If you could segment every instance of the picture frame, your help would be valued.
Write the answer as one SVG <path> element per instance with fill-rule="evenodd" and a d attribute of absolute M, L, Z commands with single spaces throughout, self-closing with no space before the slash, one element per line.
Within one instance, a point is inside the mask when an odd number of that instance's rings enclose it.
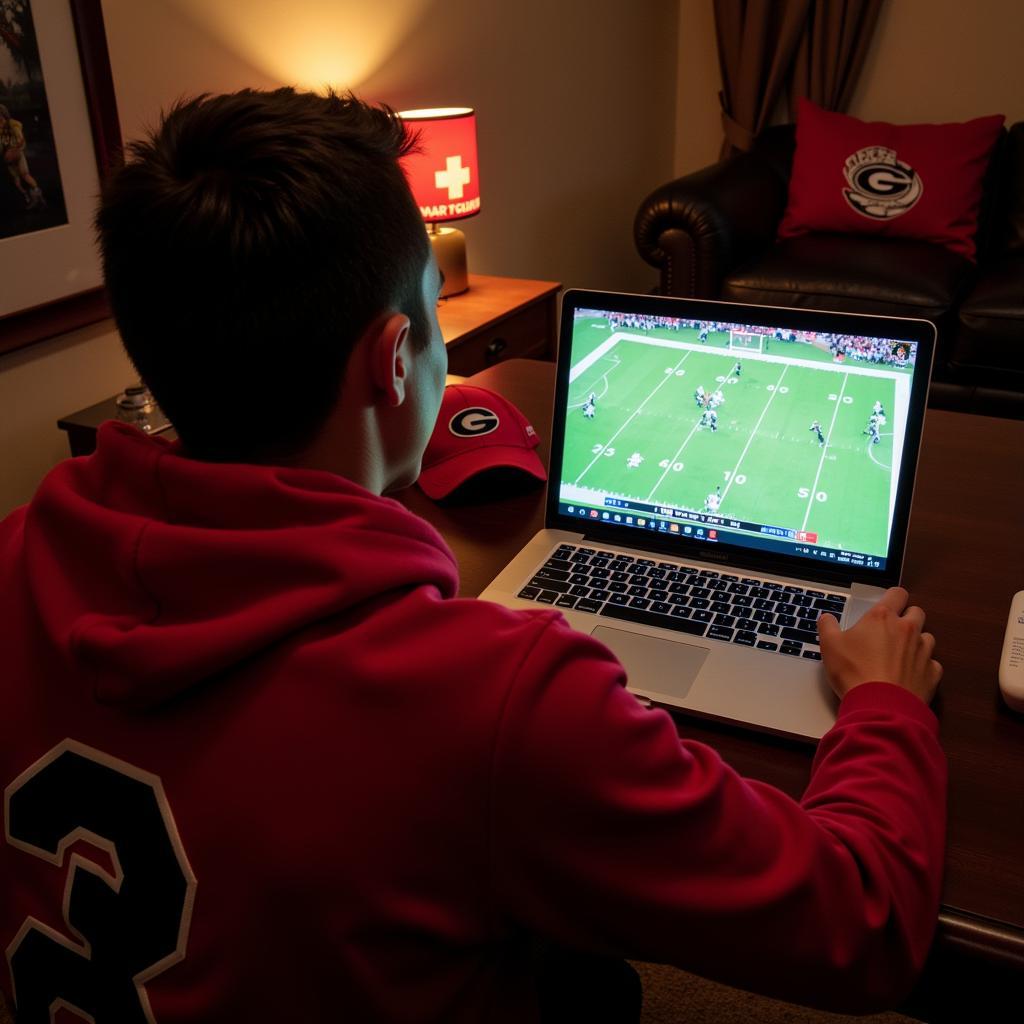
<path fill-rule="evenodd" d="M 19 303 L 19 295 L 31 290 L 34 298 L 22 308 L 0 310 L 0 356 L 111 316 L 100 277 L 99 260 L 93 240 L 92 217 L 100 183 L 122 160 L 122 141 L 100 0 L 64 0 L 66 11 L 57 4 L 33 4 L 33 15 L 41 45 L 48 32 L 55 41 L 50 52 L 60 52 L 60 66 L 52 68 L 67 111 L 62 126 L 54 125 L 56 148 L 72 155 L 73 159 L 61 157 L 60 168 L 66 190 L 81 197 L 77 203 L 68 203 L 68 225 L 30 235 L 0 239 L 0 257 L 10 273 L 7 305 Z M 40 44 L 40 58 L 44 77 L 51 78 L 47 59 Z M 68 16 L 73 30 L 74 46 L 66 29 Z M 78 280 L 87 285 L 79 290 L 73 286 Z"/>

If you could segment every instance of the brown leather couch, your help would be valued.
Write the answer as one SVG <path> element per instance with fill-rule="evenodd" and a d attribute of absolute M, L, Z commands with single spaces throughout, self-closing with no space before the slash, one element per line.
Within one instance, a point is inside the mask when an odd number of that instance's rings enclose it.
<path fill-rule="evenodd" d="M 986 176 L 977 238 L 978 263 L 937 245 L 914 240 L 821 233 L 777 242 L 776 230 L 785 208 L 795 140 L 792 124 L 766 130 L 753 149 L 661 186 L 641 203 L 635 222 L 635 240 L 641 256 L 659 271 L 662 294 L 726 299 L 742 302 L 919 317 L 934 321 L 939 335 L 930 402 L 933 406 L 1024 419 L 1024 125 L 1022 121 L 1001 134 Z"/>

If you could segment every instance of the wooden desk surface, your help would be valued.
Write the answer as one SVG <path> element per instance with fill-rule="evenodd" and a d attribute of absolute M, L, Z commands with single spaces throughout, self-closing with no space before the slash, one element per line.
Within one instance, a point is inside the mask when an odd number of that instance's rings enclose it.
<path fill-rule="evenodd" d="M 449 343 L 471 332 L 485 328 L 526 305 L 557 293 L 562 286 L 553 282 L 469 274 L 469 290 L 459 295 L 440 300 L 438 315 L 444 341 Z"/>
<path fill-rule="evenodd" d="M 950 769 L 947 865 L 939 930 L 925 981 L 927 1020 L 954 1019 L 948 985 L 964 986 L 969 975 L 988 985 L 990 967 L 1018 988 L 1024 977 L 1024 716 L 1009 711 L 1002 702 L 997 687 L 997 669 L 1010 597 L 1024 586 L 1024 482 L 1020 454 L 1024 449 L 1024 422 L 937 411 L 928 411 L 903 578 L 914 602 L 924 606 L 945 673 L 935 705 Z M 400 497 L 442 531 L 460 561 L 463 595 L 477 595 L 543 524 L 543 487 L 512 496 L 454 506 L 437 506 L 414 487 Z M 799 797 L 808 780 L 811 756 L 806 746 L 680 716 L 679 731 L 712 745 L 739 770 Z M 554 364 L 513 359 L 474 376 L 472 382 L 503 393 L 521 408 L 540 433 L 542 458 L 548 459 Z"/>

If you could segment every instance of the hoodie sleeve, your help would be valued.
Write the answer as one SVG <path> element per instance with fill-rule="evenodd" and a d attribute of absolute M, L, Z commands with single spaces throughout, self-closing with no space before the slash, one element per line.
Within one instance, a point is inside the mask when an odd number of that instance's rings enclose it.
<path fill-rule="evenodd" d="M 505 706 L 495 750 L 491 836 L 496 903 L 508 920 L 575 948 L 675 964 L 714 979 L 781 998 L 848 1012 L 864 1012 L 892 1004 L 908 991 L 925 960 L 937 917 L 945 830 L 946 765 L 934 716 L 918 698 L 889 683 L 861 685 L 843 701 L 836 725 L 819 744 L 809 787 L 799 803 L 769 785 L 739 777 L 709 746 L 679 739 L 673 720 L 664 711 L 644 709 L 624 688 L 624 671 L 603 646 L 552 618 L 519 669 Z"/>

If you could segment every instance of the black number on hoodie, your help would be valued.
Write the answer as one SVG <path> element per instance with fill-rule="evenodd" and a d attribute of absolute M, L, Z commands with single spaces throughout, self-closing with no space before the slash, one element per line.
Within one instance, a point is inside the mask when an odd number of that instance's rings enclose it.
<path fill-rule="evenodd" d="M 62 1005 L 86 1015 L 97 1024 L 131 1024 L 154 1021 L 145 987 L 148 981 L 184 957 L 196 883 L 182 846 L 159 778 L 76 742 L 66 739 L 22 774 L 5 791 L 6 839 L 11 845 L 61 868 L 73 843 L 83 840 L 107 854 L 110 864 L 105 867 L 71 850 L 63 906 L 66 935 L 29 916 L 7 948 L 19 1024 L 49 1023 L 52 1008 Z"/>

